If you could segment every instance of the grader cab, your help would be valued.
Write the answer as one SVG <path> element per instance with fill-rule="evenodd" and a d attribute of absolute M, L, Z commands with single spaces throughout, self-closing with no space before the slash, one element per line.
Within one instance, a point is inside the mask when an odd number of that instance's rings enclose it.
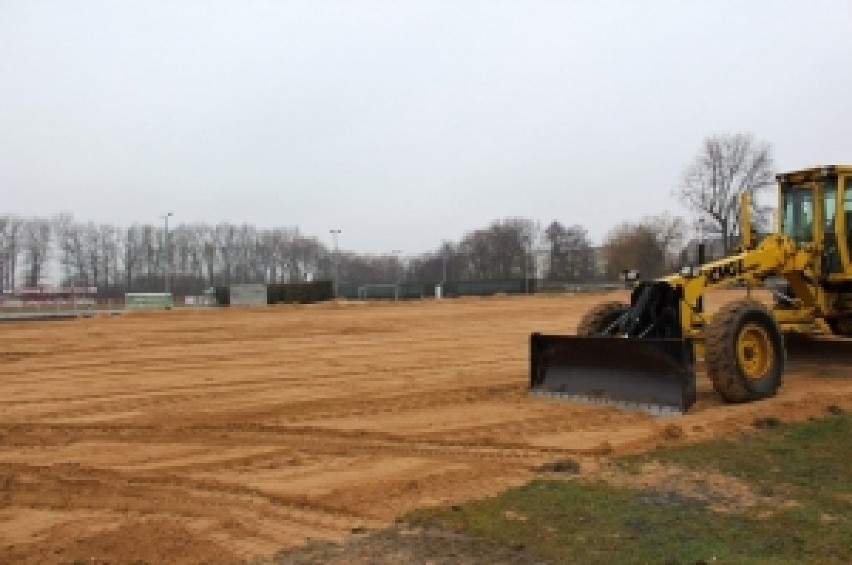
<path fill-rule="evenodd" d="M 530 388 L 533 393 L 579 400 L 633 407 L 656 413 L 686 412 L 696 400 L 695 363 L 702 359 L 715 390 L 727 402 L 745 402 L 773 396 L 781 385 L 785 362 L 785 334 L 822 334 L 827 326 L 834 335 L 852 336 L 852 166 L 824 166 L 778 175 L 778 231 L 756 241 L 752 235 L 747 194 L 741 206 L 742 245 L 735 253 L 713 262 L 684 268 L 682 272 L 651 281 L 636 282 L 629 304 L 610 300 L 593 308 L 581 319 L 575 336 L 532 334 L 530 341 Z M 771 308 L 749 298 L 728 303 L 711 316 L 704 310 L 704 296 L 706 289 L 736 284 L 751 288 L 762 285 L 769 278 L 784 280 Z"/>

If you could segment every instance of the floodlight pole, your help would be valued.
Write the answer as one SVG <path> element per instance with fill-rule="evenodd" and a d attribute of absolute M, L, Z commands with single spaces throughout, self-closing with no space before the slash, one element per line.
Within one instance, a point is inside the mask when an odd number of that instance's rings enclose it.
<path fill-rule="evenodd" d="M 339 292 L 339 258 L 338 235 L 342 233 L 342 230 L 338 229 L 333 229 L 328 231 L 332 235 L 334 251 L 334 295 L 337 299 Z"/>
<path fill-rule="evenodd" d="M 442 282 L 441 280 L 442 292 L 447 280 L 447 268 L 449 247 L 449 243 L 445 240 L 443 243 L 443 247 L 442 276 Z"/>
<path fill-rule="evenodd" d="M 399 257 L 402 251 L 397 249 L 391 251 L 395 257 L 395 280 L 395 300 L 399 300 L 399 296 L 400 274 L 401 266 Z"/>
<path fill-rule="evenodd" d="M 163 217 L 165 226 L 164 241 L 165 268 L 164 277 L 164 290 L 165 294 L 170 294 L 170 255 L 169 251 L 170 247 L 170 237 L 168 223 L 169 217 L 173 216 L 173 212 L 168 212 Z"/>

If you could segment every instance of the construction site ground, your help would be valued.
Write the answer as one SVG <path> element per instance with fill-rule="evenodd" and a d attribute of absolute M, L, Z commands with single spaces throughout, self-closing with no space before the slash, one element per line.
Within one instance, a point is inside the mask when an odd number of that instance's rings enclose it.
<path fill-rule="evenodd" d="M 56 322 L 9 322 L 0 328 L 0 561 L 20 563 L 71 562 L 224 562 L 266 558 L 311 540 L 343 540 L 352 534 L 384 527 L 416 507 L 457 503 L 485 497 L 530 480 L 544 464 L 570 459 L 589 469 L 613 456 L 731 435 L 750 428 L 757 419 L 801 420 L 825 413 L 828 407 L 852 408 L 852 341 L 835 341 L 790 358 L 784 383 L 777 397 L 753 404 L 725 405 L 715 395 L 706 377 L 699 375 L 699 401 L 687 415 L 663 418 L 527 395 L 529 333 L 573 333 L 580 316 L 597 302 L 628 296 L 625 292 L 599 294 L 474 298 L 401 302 L 346 302 L 254 308 L 216 308 L 147 312 Z M 722 290 L 707 296 L 709 310 L 744 293 Z"/>

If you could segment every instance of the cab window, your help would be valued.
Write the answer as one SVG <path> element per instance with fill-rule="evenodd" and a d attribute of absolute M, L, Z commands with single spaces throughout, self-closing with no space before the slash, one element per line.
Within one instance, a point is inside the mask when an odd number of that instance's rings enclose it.
<path fill-rule="evenodd" d="M 789 186 L 783 195 L 783 232 L 797 242 L 804 243 L 812 241 L 813 223 L 814 212 L 812 192 L 807 189 L 798 189 Z"/>
<path fill-rule="evenodd" d="M 823 187 L 823 192 L 824 196 L 823 201 L 824 205 L 823 210 L 823 235 L 824 239 L 823 250 L 823 265 L 822 269 L 825 274 L 841 272 L 841 258 L 837 243 L 837 238 L 835 230 L 837 207 L 837 183 L 835 179 L 828 179 Z"/>
<path fill-rule="evenodd" d="M 826 234 L 834 233 L 835 229 L 836 203 L 836 199 L 837 187 L 836 182 L 828 181 L 824 188 L 824 230 Z"/>

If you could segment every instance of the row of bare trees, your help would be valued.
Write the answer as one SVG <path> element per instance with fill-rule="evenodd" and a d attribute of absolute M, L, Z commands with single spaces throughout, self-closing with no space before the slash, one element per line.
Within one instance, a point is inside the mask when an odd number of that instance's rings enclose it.
<path fill-rule="evenodd" d="M 213 286 L 253 282 L 271 283 L 301 281 L 311 278 L 332 278 L 337 260 L 341 281 L 354 284 L 400 282 L 433 282 L 445 280 L 490 280 L 541 276 L 560 281 L 590 281 L 599 278 L 612 278 L 620 267 L 629 264 L 656 275 L 669 265 L 670 252 L 677 246 L 682 219 L 666 217 L 649 219 L 640 224 L 622 224 L 609 235 L 603 251 L 594 249 L 585 229 L 578 225 L 566 226 L 554 220 L 543 229 L 538 221 L 519 218 L 501 219 L 465 235 L 457 242 L 446 241 L 435 251 L 404 259 L 395 255 L 366 255 L 343 251 L 338 255 L 315 237 L 304 236 L 295 228 L 260 229 L 246 224 L 182 224 L 168 231 L 151 225 L 119 226 L 76 221 L 71 215 L 61 215 L 51 219 L 0 217 L 0 284 L 3 288 L 34 287 L 51 280 L 65 286 L 95 286 L 103 293 L 163 290 L 167 272 L 172 282 L 171 288 L 178 294 L 198 294 Z"/>
<path fill-rule="evenodd" d="M 682 218 L 665 213 L 635 222 L 621 222 L 606 234 L 602 248 L 593 250 L 587 231 L 580 225 L 565 225 L 555 220 L 543 227 L 535 220 L 509 217 L 468 233 L 457 242 L 444 242 L 437 250 L 404 260 L 395 255 L 375 256 L 346 252 L 337 254 L 317 238 L 301 234 L 298 228 L 259 229 L 247 224 L 182 224 L 169 231 L 150 225 L 119 226 L 78 221 L 67 214 L 48 219 L 0 216 L 0 288 L 34 287 L 50 279 L 64 285 L 95 286 L 102 292 L 155 291 L 164 289 L 164 278 L 168 272 L 174 293 L 195 295 L 212 286 L 252 282 L 291 282 L 313 277 L 331 279 L 337 271 L 342 282 L 358 284 L 401 281 L 424 282 L 502 279 L 539 276 L 543 270 L 549 280 L 588 281 L 599 278 L 612 279 L 624 268 L 638 268 L 644 276 L 658 276 L 673 267 L 690 230 Z M 754 195 L 771 185 L 773 176 L 770 146 L 746 134 L 708 136 L 693 162 L 685 170 L 676 196 L 706 222 L 710 232 L 717 234 L 726 252 L 732 247 L 737 231 L 737 202 L 743 191 Z M 769 213 L 753 198 L 753 212 L 759 226 Z M 58 265 L 59 273 L 47 273 L 50 264 Z M 546 266 L 535 258 L 546 252 Z"/>
<path fill-rule="evenodd" d="M 575 281 L 589 281 L 596 278 L 595 263 L 595 252 L 585 229 L 578 225 L 567 227 L 555 220 L 543 229 L 538 221 L 521 218 L 507 218 L 494 221 L 486 227 L 471 231 L 457 242 L 444 242 L 439 249 L 415 258 L 408 263 L 407 273 L 413 281 L 422 282 L 448 280 L 487 280 L 521 278 L 532 278 L 543 275 L 552 280 Z M 547 249 L 548 259 L 544 270 L 536 259 L 543 249 Z"/>
<path fill-rule="evenodd" d="M 109 224 L 76 221 L 71 215 L 61 215 L 51 219 L 37 218 L 24 219 L 11 216 L 0 217 L 0 287 L 11 288 L 16 286 L 33 287 L 44 283 L 50 262 L 60 270 L 51 277 L 62 285 L 94 286 L 103 292 L 162 290 L 165 276 L 169 272 L 175 292 L 183 294 L 198 294 L 204 289 L 215 285 L 248 282 L 282 282 L 305 279 L 306 274 L 327 273 L 328 252 L 316 238 L 302 236 L 297 229 L 285 228 L 262 230 L 250 225 L 221 224 L 213 226 L 202 224 L 179 225 L 166 233 L 164 229 L 150 225 L 135 225 L 125 228 Z"/>
<path fill-rule="evenodd" d="M 0 216 L 0 287 L 7 288 L 14 286 L 19 280 L 22 286 L 36 286 L 42 279 L 44 266 L 48 256 L 50 239 L 52 231 L 50 222 L 42 219 L 34 219 L 25 221 L 9 216 Z M 18 265 L 24 265 L 23 270 Z"/>

